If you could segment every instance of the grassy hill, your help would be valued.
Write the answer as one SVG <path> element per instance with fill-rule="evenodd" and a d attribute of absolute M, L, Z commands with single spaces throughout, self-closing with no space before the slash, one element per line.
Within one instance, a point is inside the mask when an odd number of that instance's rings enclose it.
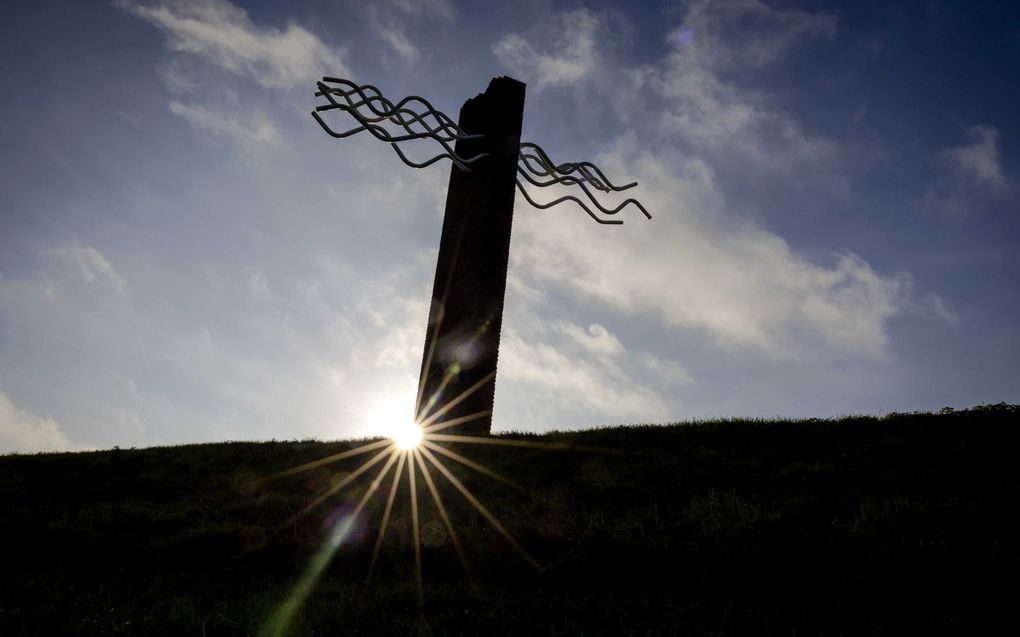
<path fill-rule="evenodd" d="M 386 480 L 328 563 L 321 557 L 339 518 L 366 492 L 375 468 L 306 515 L 294 516 L 320 493 L 357 468 L 371 453 L 266 483 L 261 477 L 356 446 L 357 442 L 230 443 L 0 458 L 0 635 L 271 635 L 285 603 L 300 589 L 311 564 L 323 566 L 321 576 L 279 635 L 779 635 L 1020 634 L 1017 606 L 1020 565 L 1020 406 L 998 405 L 940 414 L 898 414 L 827 421 L 726 421 L 503 437 L 569 447 L 545 448 L 457 445 L 456 450 L 520 484 L 517 490 L 453 461 L 445 463 L 539 564 L 533 567 L 441 474 L 431 471 L 473 575 L 468 579 L 431 496 L 418 473 L 424 606 L 417 605 L 409 491 L 405 471 L 371 585 L 364 585 L 390 482 Z"/>

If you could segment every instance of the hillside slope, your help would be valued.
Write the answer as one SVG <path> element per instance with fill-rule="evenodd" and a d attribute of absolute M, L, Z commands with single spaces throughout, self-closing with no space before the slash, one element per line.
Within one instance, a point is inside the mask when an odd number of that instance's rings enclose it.
<path fill-rule="evenodd" d="M 371 483 L 375 468 L 304 516 L 294 517 L 303 507 L 374 454 L 355 457 L 270 482 L 259 478 L 357 446 L 352 442 L 231 443 L 0 458 L 0 635 L 239 635 L 274 634 L 597 635 L 746 635 L 1020 634 L 1015 608 L 1020 572 L 1020 407 L 1000 405 L 942 414 L 899 414 L 828 421 L 734 421 L 614 428 L 501 438 L 556 445 L 552 448 L 455 445 L 457 451 L 519 484 L 518 490 L 453 461 L 445 463 L 539 565 L 533 567 L 437 470 L 430 471 L 471 570 L 469 580 L 421 473 L 416 474 L 422 544 L 423 608 L 417 606 L 408 480 L 401 481 L 372 582 L 365 581 L 390 482 L 386 478 L 330 561 L 321 559 L 323 545 Z M 272 623 L 304 584 L 308 595 L 283 625 Z M 318 564 L 322 576 L 313 587 L 303 576 Z"/>

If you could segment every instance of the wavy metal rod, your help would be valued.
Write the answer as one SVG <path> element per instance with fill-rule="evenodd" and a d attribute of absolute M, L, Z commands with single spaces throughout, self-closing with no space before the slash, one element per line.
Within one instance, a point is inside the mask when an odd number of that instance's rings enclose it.
<path fill-rule="evenodd" d="M 448 157 L 459 169 L 469 171 L 471 165 L 487 157 L 487 152 L 469 157 L 460 156 L 451 143 L 481 139 L 484 135 L 468 134 L 448 116 L 434 107 L 427 99 L 419 96 L 408 96 L 395 103 L 386 98 L 378 88 L 370 84 L 360 85 L 347 79 L 325 76 L 318 82 L 315 96 L 324 98 L 328 102 L 317 106 L 311 115 L 329 135 L 335 138 L 344 138 L 366 131 L 381 141 L 389 144 L 405 164 L 415 168 L 423 168 Z M 600 224 L 618 225 L 623 221 L 603 219 L 590 206 L 604 215 L 614 215 L 631 203 L 650 219 L 651 215 L 637 199 L 629 198 L 613 208 L 605 207 L 591 190 L 607 193 L 622 191 L 636 186 L 637 182 L 616 186 L 597 165 L 587 161 L 556 164 L 538 144 L 523 142 L 519 146 L 516 185 L 530 204 L 539 209 L 546 209 L 566 201 L 573 201 Z M 573 195 L 566 195 L 544 205 L 532 199 L 520 177 L 536 187 L 563 186 L 579 186 L 591 204 Z M 445 152 L 437 154 L 422 162 L 412 160 L 400 148 L 402 142 L 430 139 L 439 143 Z M 337 132 L 328 125 L 320 114 L 334 109 L 349 113 L 359 124 L 353 128 Z M 393 134 L 383 123 L 393 124 L 403 130 L 403 134 Z"/>
<path fill-rule="evenodd" d="M 393 136 L 383 127 L 371 123 L 341 132 L 334 131 L 326 124 L 318 114 L 313 112 L 312 116 L 328 134 L 336 138 L 344 138 L 366 130 L 378 139 L 391 145 L 404 162 L 416 168 L 422 168 L 444 158 L 450 158 L 464 170 L 469 170 L 468 166 L 488 156 L 484 153 L 468 158 L 464 158 L 457 154 L 454 150 L 443 144 L 449 152 L 439 154 L 423 163 L 419 163 L 409 160 L 401 151 L 398 145 L 399 142 L 429 138 L 436 139 L 429 134 L 420 134 L 397 136 Z"/>
<path fill-rule="evenodd" d="M 554 171 L 548 171 L 543 169 L 541 165 L 535 167 L 532 162 L 538 159 L 533 155 L 526 154 L 522 152 L 519 157 L 519 159 L 527 169 L 529 181 L 535 185 L 541 187 L 553 185 L 575 185 L 582 181 L 586 181 L 590 183 L 597 189 L 604 192 L 609 192 L 611 189 L 589 173 L 582 173 L 580 177 L 575 177 L 567 175 L 560 176 L 556 176 Z M 538 181 L 529 175 L 548 176 L 552 176 L 551 180 L 543 182 Z"/>
<path fill-rule="evenodd" d="M 518 178 L 515 183 L 528 202 L 533 206 L 539 209 L 547 209 L 566 201 L 574 201 L 590 216 L 599 224 L 610 225 L 619 225 L 623 224 L 623 220 L 609 219 L 603 219 L 594 214 L 581 200 L 571 195 L 567 195 L 545 204 L 541 204 L 532 199 Z"/>
<path fill-rule="evenodd" d="M 415 168 L 423 168 L 447 157 L 462 170 L 469 171 L 470 165 L 488 156 L 485 152 L 468 158 L 459 155 L 449 142 L 460 140 L 479 139 L 482 135 L 468 135 L 445 114 L 437 110 L 426 99 L 415 96 L 408 97 L 395 104 L 384 97 L 376 87 L 369 85 L 360 86 L 352 82 L 338 78 L 324 77 L 323 81 L 317 82 L 318 91 L 315 95 L 326 99 L 330 104 L 317 106 L 311 115 L 330 136 L 337 138 L 344 138 L 366 130 L 379 140 L 389 143 L 404 163 Z M 400 142 L 431 138 L 438 142 L 446 152 L 438 154 L 423 162 L 416 162 L 407 157 L 399 146 Z M 360 125 L 352 129 L 339 132 L 333 130 L 318 113 L 329 110 L 340 110 L 351 114 Z M 384 121 L 392 122 L 406 131 L 405 135 L 394 135 L 378 123 Z M 422 114 L 405 106 L 410 103 L 419 103 L 427 108 Z M 324 81 L 331 81 L 350 88 L 350 90 L 328 86 Z M 432 126 L 425 120 L 431 116 L 436 125 Z M 361 107 L 367 107 L 371 115 L 361 112 Z M 333 97 L 340 96 L 347 104 L 342 103 Z M 357 95 L 359 100 L 352 99 L 351 95 Z M 423 131 L 414 129 L 417 124 Z"/>
<path fill-rule="evenodd" d="M 463 140 L 477 139 L 477 136 L 470 136 L 458 127 L 434 113 L 427 111 L 420 113 L 406 106 L 413 100 L 413 96 L 394 104 L 384 98 L 360 94 L 357 102 L 351 97 L 357 93 L 353 91 L 345 93 L 339 89 L 315 92 L 317 97 L 324 97 L 330 103 L 317 106 L 315 110 L 319 112 L 337 109 L 357 111 L 362 120 L 370 122 L 377 122 L 389 119 L 409 132 L 415 132 L 412 126 L 416 124 L 421 126 L 427 133 L 448 142 Z M 338 104 L 333 95 L 343 97 L 347 104 Z M 426 119 L 430 117 L 436 125 L 429 125 Z M 385 106 L 381 109 L 375 107 L 376 101 Z M 371 114 L 361 111 L 364 106 Z"/>
<path fill-rule="evenodd" d="M 546 187 L 556 185 L 579 186 L 593 206 L 604 215 L 615 215 L 628 205 L 633 204 L 650 220 L 651 215 L 640 202 L 632 198 L 627 199 L 614 208 L 607 208 L 601 204 L 589 187 L 602 192 L 618 192 L 637 186 L 637 181 L 616 187 L 596 165 L 590 162 L 583 162 L 555 164 L 541 147 L 534 143 L 524 142 L 520 148 L 518 159 L 517 172 L 528 182 L 537 187 Z M 515 184 L 530 204 L 540 209 L 545 209 L 566 201 L 572 201 L 579 205 L 585 212 L 600 224 L 617 225 L 623 222 L 618 220 L 609 220 L 601 218 L 581 199 L 572 195 L 566 195 L 544 205 L 533 200 L 519 177 Z M 548 176 L 548 180 L 540 180 Z"/>
<path fill-rule="evenodd" d="M 325 97 L 330 101 L 331 105 L 320 105 L 316 110 L 320 111 L 341 108 L 347 110 L 358 110 L 362 117 L 374 121 L 380 121 L 384 119 L 391 119 L 397 124 L 405 127 L 420 122 L 428 132 L 437 133 L 441 129 L 453 138 L 461 132 L 448 121 L 428 109 L 423 114 L 404 106 L 409 103 L 420 100 L 414 96 L 403 99 L 398 104 L 394 104 L 380 94 L 377 88 L 371 86 L 361 87 L 354 85 L 351 90 L 345 91 L 341 88 L 327 86 L 322 82 L 317 82 L 319 89 L 315 96 Z M 347 102 L 346 106 L 338 104 L 331 96 L 339 95 Z M 360 113 L 361 106 L 367 107 L 376 117 L 372 117 Z M 436 127 L 431 127 L 423 121 L 430 116 L 436 121 Z M 361 99 L 357 101 L 352 99 L 351 95 L 356 95 Z M 404 120 L 404 113 L 411 115 L 410 119 Z M 375 106 L 377 102 L 383 105 L 382 109 Z"/>
<path fill-rule="evenodd" d="M 362 115 L 358 120 L 370 124 L 376 124 L 387 120 L 392 121 L 406 130 L 412 135 L 421 135 L 434 136 L 435 139 L 447 142 L 456 141 L 460 139 L 474 139 L 479 136 L 455 135 L 450 134 L 442 135 L 437 131 L 443 130 L 441 126 L 433 128 L 423 121 L 424 117 L 409 109 L 399 108 L 391 115 L 370 117 Z M 321 105 L 316 107 L 315 111 L 319 113 L 339 109 L 345 111 L 353 111 L 367 104 L 363 100 L 346 105 L 339 104 Z M 410 127 L 419 122 L 425 129 L 424 133 L 416 132 Z M 405 121 L 397 116 L 409 113 L 412 117 Z"/>
<path fill-rule="evenodd" d="M 372 85 L 367 85 L 360 86 L 350 81 L 340 78 L 324 77 L 322 82 L 336 83 L 351 87 L 351 91 L 347 91 L 348 95 L 355 91 L 367 102 L 370 109 L 378 115 L 382 115 L 384 111 L 379 111 L 371 103 L 377 101 L 392 105 L 382 94 L 378 88 Z M 458 125 L 448 116 L 434 107 L 427 99 L 419 96 L 408 96 L 397 105 L 401 106 L 407 102 L 415 101 L 421 103 L 426 109 L 426 113 L 422 117 L 429 115 L 433 116 L 439 125 L 445 129 L 452 130 L 458 135 L 466 135 Z M 375 94 L 370 98 L 366 97 L 365 93 L 369 91 Z"/>
<path fill-rule="evenodd" d="M 639 185 L 635 182 L 620 186 L 613 185 L 600 168 L 593 163 L 585 161 L 573 163 L 568 162 L 556 165 L 542 148 L 535 143 L 527 142 L 521 142 L 521 158 L 533 159 L 538 161 L 546 172 L 540 176 L 547 176 L 557 173 L 567 175 L 575 171 L 580 172 L 588 181 L 595 182 L 593 171 L 609 190 L 620 191 L 632 188 Z M 524 149 L 534 150 L 534 154 L 528 154 Z"/>
<path fill-rule="evenodd" d="M 429 130 L 422 132 L 416 132 L 411 128 L 406 135 L 394 135 L 390 133 L 382 126 L 376 123 L 386 118 L 369 118 L 361 116 L 355 118 L 363 125 L 345 132 L 344 136 L 365 130 L 372 130 L 380 132 L 388 139 L 395 142 L 417 139 L 432 138 L 442 142 L 455 141 L 455 138 L 446 137 L 433 133 Z M 331 106 L 327 107 L 317 107 L 315 114 L 326 110 L 330 110 L 334 107 Z M 342 105 L 338 105 L 342 110 L 353 113 L 353 111 Z"/>
<path fill-rule="evenodd" d="M 393 142 L 389 142 L 391 146 L 398 156 L 405 164 L 414 168 L 423 168 L 432 164 L 445 158 L 449 158 L 459 167 L 466 171 L 470 170 L 468 165 L 485 157 L 483 156 L 477 156 L 466 160 L 458 156 L 454 157 L 449 153 L 440 153 L 423 162 L 417 162 L 407 157 L 400 149 L 399 145 Z M 343 138 L 367 128 L 362 127 L 342 133 L 334 132 L 316 113 L 312 113 L 313 117 L 328 134 L 337 138 Z M 383 137 L 377 135 L 375 137 L 388 141 Z"/>
<path fill-rule="evenodd" d="M 430 138 L 439 142 L 448 153 L 441 154 L 423 163 L 418 163 L 408 160 L 398 148 L 394 146 L 402 160 L 416 168 L 421 168 L 447 156 L 465 170 L 469 170 L 468 165 L 483 158 L 488 155 L 480 154 L 470 158 L 465 158 L 457 154 L 455 150 L 441 137 L 433 132 L 425 125 L 427 132 L 417 133 L 407 125 L 403 126 L 410 134 L 395 137 L 384 128 L 365 120 L 364 116 L 358 111 L 337 103 L 327 92 L 326 97 L 332 104 L 354 116 L 363 125 L 340 133 L 335 133 L 325 124 L 317 112 L 313 112 L 313 116 L 328 133 L 335 137 L 341 138 L 366 130 L 382 141 L 393 144 L 404 141 Z"/>
<path fill-rule="evenodd" d="M 547 209 L 566 201 L 572 201 L 582 208 L 585 212 L 599 223 L 609 225 L 619 225 L 624 222 L 621 220 L 615 220 L 603 219 L 599 217 L 580 199 L 572 195 L 566 195 L 545 204 L 542 204 L 532 199 L 519 179 L 517 179 L 515 183 L 530 204 L 539 209 Z M 615 215 L 621 210 L 629 204 L 633 204 L 649 219 L 653 218 L 638 200 L 630 198 L 622 202 L 616 207 L 612 209 L 608 209 L 600 204 L 586 191 L 588 195 L 603 214 L 610 215 Z"/>
<path fill-rule="evenodd" d="M 317 82 L 320 90 L 314 95 L 328 99 L 331 104 L 317 106 L 316 111 L 320 112 L 337 109 L 358 111 L 362 121 L 377 122 L 388 119 L 401 126 L 410 133 L 415 132 L 410 128 L 414 124 L 419 124 L 425 128 L 427 132 L 447 141 L 463 139 L 478 139 L 482 135 L 469 135 L 465 133 L 442 113 L 431 110 L 420 113 L 404 106 L 413 101 L 419 101 L 428 104 L 424 99 L 416 96 L 410 96 L 394 104 L 379 94 L 372 96 L 366 95 L 363 89 L 370 88 L 379 91 L 370 86 L 353 88 L 349 91 L 325 86 L 323 82 Z M 376 115 L 370 117 L 361 113 L 359 109 L 364 106 Z M 340 95 L 348 104 L 339 104 L 333 99 L 332 95 Z M 436 127 L 430 127 L 424 119 L 431 116 L 436 122 Z M 385 108 L 381 110 L 375 107 L 374 102 L 381 102 Z M 356 102 L 350 98 L 355 93 L 362 99 Z M 446 133 L 445 137 L 439 134 L 440 129 Z M 411 116 L 406 120 L 402 117 L 406 114 Z"/>

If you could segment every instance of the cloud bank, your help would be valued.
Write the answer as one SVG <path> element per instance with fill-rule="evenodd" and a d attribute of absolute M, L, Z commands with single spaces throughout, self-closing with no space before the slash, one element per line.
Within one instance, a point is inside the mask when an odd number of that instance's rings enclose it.
<path fill-rule="evenodd" d="M 328 46 L 318 36 L 293 22 L 283 29 L 255 25 L 245 10 L 226 0 L 160 0 L 150 3 L 120 0 L 119 7 L 157 27 L 164 35 L 167 47 L 172 51 L 198 56 L 233 74 L 251 79 L 267 89 L 285 89 L 306 85 L 322 76 L 324 72 L 350 75 L 343 60 L 345 51 Z"/>
<path fill-rule="evenodd" d="M 0 392 L 0 453 L 29 453 L 77 450 L 78 446 L 73 444 L 62 431 L 58 423 L 51 418 L 36 415 L 18 408 L 12 403 L 6 394 Z"/>
<path fill-rule="evenodd" d="M 882 275 L 852 251 L 832 255 L 827 263 L 814 263 L 792 251 L 783 239 L 730 209 L 713 167 L 718 162 L 787 174 L 799 165 L 815 168 L 834 157 L 835 144 L 804 132 L 793 118 L 769 99 L 726 77 L 733 67 L 754 68 L 770 65 L 806 38 L 833 38 L 837 24 L 833 16 L 772 8 L 754 0 L 689 3 L 680 29 L 671 32 L 672 50 L 660 63 L 620 68 L 607 79 L 605 73 L 594 74 L 592 63 L 614 66 L 606 58 L 591 54 L 593 35 L 608 28 L 601 17 L 583 9 L 561 13 L 554 19 L 563 26 L 563 37 L 536 49 L 533 37 L 509 33 L 494 46 L 495 56 L 510 68 L 530 75 L 539 87 L 567 86 L 596 96 L 614 77 L 623 82 L 611 99 L 621 96 L 618 117 L 631 132 L 620 136 L 599 162 L 611 175 L 641 180 L 633 192 L 656 217 L 649 223 L 633 215 L 622 229 L 596 227 L 565 209 L 550 211 L 540 221 L 519 223 L 513 258 L 515 273 L 538 293 L 544 288 L 597 301 L 616 312 L 654 317 L 670 328 L 701 330 L 723 349 L 750 349 L 776 358 L 807 358 L 834 354 L 879 357 L 887 355 L 886 321 L 908 307 L 912 279 L 905 273 Z M 658 113 L 648 125 L 647 113 Z"/>
<path fill-rule="evenodd" d="M 1005 191 L 1008 186 L 1002 167 L 998 145 L 999 133 L 993 126 L 976 125 L 968 129 L 968 135 L 972 140 L 971 144 L 949 148 L 943 151 L 942 156 L 949 161 L 958 174 L 973 180 L 996 192 Z"/>

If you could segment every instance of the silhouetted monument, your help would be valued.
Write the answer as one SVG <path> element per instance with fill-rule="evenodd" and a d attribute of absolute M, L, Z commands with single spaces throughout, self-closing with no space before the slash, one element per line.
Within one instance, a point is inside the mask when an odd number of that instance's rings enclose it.
<path fill-rule="evenodd" d="M 537 144 L 520 142 L 526 85 L 508 77 L 493 78 L 485 92 L 464 102 L 457 125 L 423 98 L 412 95 L 395 104 L 386 99 L 376 87 L 325 76 L 315 95 L 329 101 L 311 114 L 330 136 L 341 138 L 365 131 L 390 144 L 403 162 L 419 169 L 447 157 L 452 163 L 442 233 L 427 328 L 415 415 L 418 423 L 435 433 L 488 434 L 490 430 L 516 186 L 530 204 L 543 210 L 565 201 L 574 201 L 600 224 L 619 224 L 623 221 L 602 218 L 574 195 L 565 195 L 545 204 L 532 200 L 519 176 L 536 187 L 579 186 L 598 212 L 612 216 L 632 202 L 649 219 L 649 213 L 635 199 L 627 199 L 612 209 L 604 207 L 591 191 L 621 191 L 637 185 L 614 186 L 592 162 L 554 164 Z M 411 161 L 401 149 L 399 143 L 429 138 L 441 144 L 445 151 L 423 162 Z M 338 109 L 352 115 L 361 125 L 347 131 L 335 132 L 318 113 Z M 398 126 L 403 132 L 394 136 L 383 124 Z"/>
<path fill-rule="evenodd" d="M 516 178 L 526 85 L 509 77 L 494 78 L 485 92 L 466 101 L 460 112 L 459 126 L 465 133 L 485 136 L 457 141 L 456 154 L 467 157 L 485 154 L 489 157 L 472 166 L 469 173 L 452 165 L 422 364 L 420 393 L 425 401 L 422 418 L 436 406 L 482 383 L 443 416 L 443 420 L 478 417 L 455 426 L 461 432 L 489 434 L 511 236 Z"/>

